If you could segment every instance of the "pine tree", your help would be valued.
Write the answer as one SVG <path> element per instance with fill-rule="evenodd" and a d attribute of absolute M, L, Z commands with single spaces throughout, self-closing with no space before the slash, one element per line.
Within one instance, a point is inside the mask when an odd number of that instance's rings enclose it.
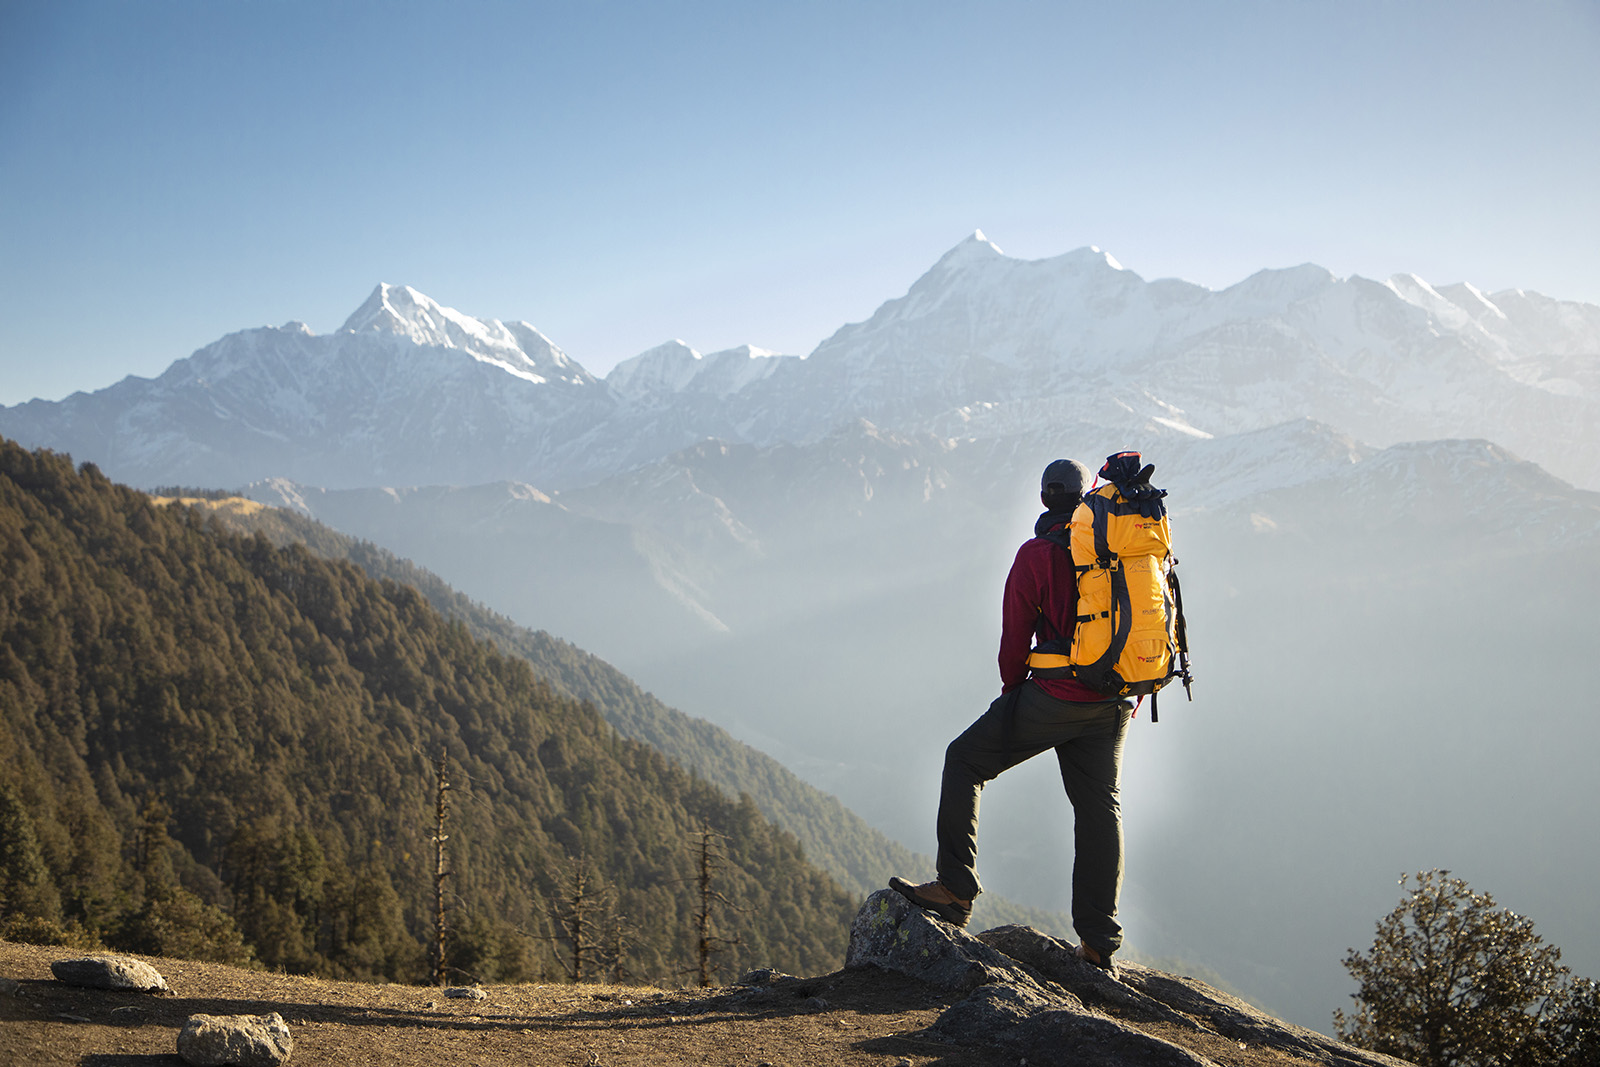
<path fill-rule="evenodd" d="M 27 926 L 20 920 L 35 920 L 34 925 L 56 926 L 61 920 L 61 902 L 42 857 L 33 822 L 16 790 L 7 783 L 0 786 L 0 933 L 14 924 L 19 930 Z"/>

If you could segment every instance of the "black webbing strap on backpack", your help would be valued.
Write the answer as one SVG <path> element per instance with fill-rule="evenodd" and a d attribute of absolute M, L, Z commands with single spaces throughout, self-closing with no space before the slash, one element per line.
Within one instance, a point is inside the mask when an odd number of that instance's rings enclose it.
<path fill-rule="evenodd" d="M 1095 662 L 1077 667 L 1077 676 L 1095 689 L 1107 691 L 1131 629 L 1131 601 L 1126 579 L 1118 558 L 1109 548 L 1107 524 L 1111 503 L 1106 497 L 1092 495 L 1084 499 L 1092 514 L 1092 525 L 1099 565 L 1107 570 L 1112 590 L 1116 628 L 1104 653 Z"/>
<path fill-rule="evenodd" d="M 1069 570 L 1072 571 L 1071 598 L 1065 610 L 1066 630 L 1062 633 L 1040 605 L 1033 632 L 1037 640 L 1029 655 L 1030 677 L 1040 678 L 1071 677 L 1074 673 L 1073 668 L 1069 666 L 1043 668 L 1033 665 L 1031 661 L 1035 654 L 1047 654 L 1067 659 L 1070 655 L 1077 625 L 1086 618 L 1077 614 L 1078 603 L 1077 574 L 1083 568 L 1075 568 L 1072 563 L 1069 533 L 1065 529 L 1055 528 L 1037 536 L 1052 543 L 1066 555 Z"/>
<path fill-rule="evenodd" d="M 1178 561 L 1174 557 L 1168 570 L 1168 579 L 1173 594 L 1176 617 L 1175 626 L 1176 646 L 1179 658 L 1179 668 L 1176 674 L 1182 679 L 1188 700 L 1192 701 L 1192 677 L 1189 666 L 1186 622 L 1183 610 L 1181 587 L 1176 570 Z"/>
<path fill-rule="evenodd" d="M 1070 535 L 1067 529 L 1058 528 L 1047 531 L 1042 536 L 1063 551 L 1066 555 L 1069 569 L 1072 573 L 1072 598 L 1064 616 L 1068 621 L 1069 631 L 1064 634 L 1058 634 L 1056 639 L 1062 643 L 1062 654 L 1069 654 L 1075 631 L 1077 622 L 1082 621 L 1078 616 L 1077 608 L 1079 599 L 1077 585 L 1078 569 L 1074 567 L 1071 549 Z"/>

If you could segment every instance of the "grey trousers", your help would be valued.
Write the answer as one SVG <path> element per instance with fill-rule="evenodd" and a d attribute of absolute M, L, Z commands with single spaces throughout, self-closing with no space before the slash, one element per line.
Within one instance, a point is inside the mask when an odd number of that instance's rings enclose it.
<path fill-rule="evenodd" d="M 1125 699 L 1083 703 L 1056 700 L 1030 681 L 995 700 L 984 714 L 947 747 L 937 822 L 939 880 L 958 897 L 969 900 L 983 891 L 975 873 L 979 801 L 984 784 L 1006 770 L 1052 747 L 1056 753 L 1065 790 L 1074 811 L 1073 921 L 1078 937 L 1104 956 L 1122 947 L 1122 929 L 1116 917 L 1123 872 L 1123 845 L 1119 792 L 1123 743 L 1134 705 Z"/>

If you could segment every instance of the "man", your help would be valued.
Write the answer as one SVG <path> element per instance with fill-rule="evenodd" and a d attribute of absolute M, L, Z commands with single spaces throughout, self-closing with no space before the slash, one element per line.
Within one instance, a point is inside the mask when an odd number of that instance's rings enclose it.
<path fill-rule="evenodd" d="M 1048 464 L 1041 480 L 1041 501 L 1046 509 L 1035 524 L 1035 536 L 1020 547 L 1006 582 L 998 663 L 1002 684 L 1001 697 L 947 748 L 937 820 L 937 879 L 917 885 L 892 877 L 890 887 L 955 926 L 966 926 L 974 897 L 982 891 L 976 872 L 978 802 L 984 784 L 1011 767 L 1053 747 L 1075 818 L 1072 915 L 1079 942 L 1077 957 L 1107 970 L 1123 939 L 1117 913 L 1123 866 L 1119 784 L 1124 736 L 1135 706 L 1127 700 L 1110 699 L 1071 677 L 1029 677 L 1028 656 L 1035 637 L 1041 642 L 1071 635 L 1077 610 L 1076 578 L 1070 554 L 1045 536 L 1065 531 L 1085 489 L 1089 471 L 1081 464 L 1064 458 Z"/>

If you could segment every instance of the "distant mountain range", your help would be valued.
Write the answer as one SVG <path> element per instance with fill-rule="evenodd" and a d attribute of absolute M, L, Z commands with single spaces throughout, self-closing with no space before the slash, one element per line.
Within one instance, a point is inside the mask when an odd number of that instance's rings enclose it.
<path fill-rule="evenodd" d="M 1464 283 L 1435 288 L 1411 274 L 1376 283 L 1310 266 L 1263 271 L 1221 292 L 1170 279 L 1147 282 L 1095 248 L 1037 261 L 1013 260 L 977 233 L 948 252 L 903 297 L 886 302 L 867 322 L 844 326 L 803 360 L 747 347 L 703 357 L 676 341 L 624 362 L 599 381 L 531 325 L 470 318 L 406 287 L 380 285 L 338 332 L 320 337 L 299 323 L 230 334 L 149 380 L 132 377 L 99 392 L 0 408 L 0 433 L 27 445 L 67 450 L 138 486 L 168 483 L 239 486 L 273 476 L 328 488 L 526 481 L 547 491 L 584 485 L 663 457 L 705 438 L 760 445 L 815 442 L 860 417 L 888 431 L 980 439 L 1080 426 L 1120 437 L 1225 436 L 1307 416 L 1378 445 L 1438 437 L 1481 437 L 1497 441 L 1579 485 L 1600 488 L 1600 386 L 1600 308 L 1513 290 L 1487 295 Z"/>

